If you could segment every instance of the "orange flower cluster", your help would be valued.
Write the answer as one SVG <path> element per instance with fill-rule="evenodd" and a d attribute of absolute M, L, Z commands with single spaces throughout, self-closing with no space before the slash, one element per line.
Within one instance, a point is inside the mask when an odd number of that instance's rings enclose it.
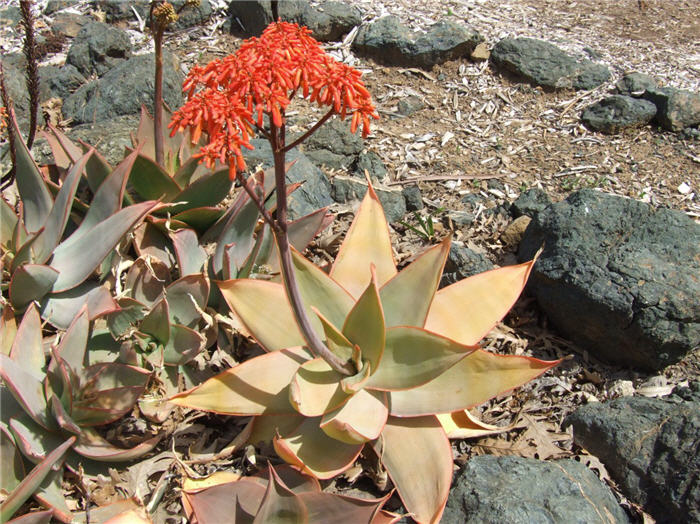
<path fill-rule="evenodd" d="M 209 142 L 198 154 L 211 169 L 217 160 L 228 164 L 232 179 L 236 171 L 245 169 L 241 148 L 253 149 L 249 142 L 253 126 L 263 129 L 263 115 L 268 114 L 273 125 L 280 129 L 284 123 L 284 113 L 292 98 L 299 92 L 313 103 L 327 107 L 343 119 L 351 115 L 351 130 L 353 134 L 361 124 L 363 136 L 368 136 L 370 118 L 378 118 L 371 96 L 361 79 L 361 73 L 348 65 L 339 62 L 324 52 L 319 43 L 310 36 L 311 31 L 295 24 L 280 21 L 271 23 L 259 38 L 246 39 L 237 52 L 222 59 L 215 60 L 203 67 L 194 66 L 182 86 L 189 100 L 174 115 L 170 125 L 173 133 L 189 129 L 192 142 L 198 142 L 203 132 L 208 135 Z"/>

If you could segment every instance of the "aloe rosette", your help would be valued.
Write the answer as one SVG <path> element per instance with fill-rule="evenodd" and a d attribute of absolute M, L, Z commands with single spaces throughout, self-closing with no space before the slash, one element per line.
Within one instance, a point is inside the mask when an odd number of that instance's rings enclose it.
<path fill-rule="evenodd" d="M 10 436 L 23 455 L 30 461 L 38 463 L 67 438 L 76 437 L 71 450 L 81 457 L 69 453 L 67 464 L 75 470 L 80 461 L 116 462 L 133 460 L 152 450 L 160 440 L 159 436 L 149 438 L 131 448 L 123 448 L 113 445 L 95 430 L 96 426 L 112 423 L 131 411 L 144 390 L 151 374 L 148 370 L 114 361 L 95 359 L 95 350 L 87 351 L 92 339 L 87 305 L 82 308 L 67 330 L 51 348 L 51 357 L 47 364 L 44 347 L 50 347 L 50 341 L 42 339 L 41 320 L 37 309 L 32 303 L 26 310 L 19 325 L 15 327 L 12 315 L 4 315 L 1 327 L 5 338 L 0 356 L 0 376 L 11 395 L 2 392 L 3 408 L 0 418 L 0 428 L 6 437 Z M 41 501 L 66 517 L 60 519 L 68 523 L 70 513 L 63 498 L 61 486 L 62 470 L 51 472 L 51 479 L 43 484 L 39 497 Z"/>
<path fill-rule="evenodd" d="M 331 351 L 347 362 L 353 362 L 355 375 L 343 376 L 322 359 L 310 354 L 294 318 L 283 284 L 249 279 L 230 280 L 217 283 L 223 296 L 266 353 L 238 365 L 171 399 L 178 405 L 230 415 L 253 416 L 251 442 L 272 439 L 276 452 L 287 462 L 320 479 L 330 478 L 351 467 L 366 444 L 371 446 L 382 461 L 406 507 L 418 522 L 438 522 L 444 508 L 452 477 L 452 455 L 448 437 L 439 417 L 450 425 L 469 408 L 516 387 L 548 370 L 558 362 L 519 356 L 502 356 L 480 349 L 477 342 L 507 313 L 524 287 L 534 262 L 505 267 L 468 278 L 438 291 L 438 285 L 450 245 L 449 238 L 425 252 L 404 269 L 397 273 L 384 212 L 371 185 L 328 275 L 295 251 L 292 258 L 304 306 L 313 319 L 313 327 Z"/>
<path fill-rule="evenodd" d="M 0 199 L 1 237 L 4 260 L 11 276 L 9 283 L 9 300 L 15 310 L 22 310 L 35 301 L 39 302 L 42 316 L 58 327 L 65 329 L 83 305 L 88 304 L 91 319 L 117 307 L 108 290 L 89 278 L 127 233 L 158 204 L 153 200 L 121 208 L 127 176 L 135 155 L 127 158 L 122 164 L 99 180 L 90 207 L 69 235 L 65 234 L 72 216 L 76 193 L 83 174 L 93 159 L 93 150 L 77 156 L 75 162 L 70 162 L 62 184 L 55 188 L 55 197 L 23 141 L 18 139 L 14 141 L 17 163 L 16 180 L 21 206 L 19 217 L 4 199 Z M 21 136 L 13 114 L 12 123 L 17 137 Z"/>

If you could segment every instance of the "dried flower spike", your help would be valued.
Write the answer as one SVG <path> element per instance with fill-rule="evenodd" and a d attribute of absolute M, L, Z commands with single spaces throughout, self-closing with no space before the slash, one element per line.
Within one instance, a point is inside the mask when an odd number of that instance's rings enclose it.
<path fill-rule="evenodd" d="M 153 16 L 157 22 L 160 27 L 166 27 L 173 23 L 177 22 L 178 16 L 173 6 L 168 2 L 164 2 L 153 9 Z"/>

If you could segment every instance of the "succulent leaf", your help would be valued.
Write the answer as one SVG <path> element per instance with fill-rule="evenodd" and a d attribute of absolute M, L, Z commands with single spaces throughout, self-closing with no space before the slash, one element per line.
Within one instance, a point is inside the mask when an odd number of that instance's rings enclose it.
<path fill-rule="evenodd" d="M 377 283 L 381 287 L 396 274 L 396 270 L 388 228 L 382 207 L 376 194 L 370 184 L 369 188 L 361 204 L 357 214 L 347 233 L 330 273 L 331 277 L 354 297 L 359 297 L 367 287 L 371 277 L 369 266 L 374 263 L 377 276 Z"/>
<path fill-rule="evenodd" d="M 176 225 L 181 228 L 188 227 L 195 229 L 198 233 L 204 233 L 212 227 L 221 217 L 223 213 L 219 207 L 201 207 L 187 210 L 176 214 L 171 217 L 171 224 L 174 229 Z"/>
<path fill-rule="evenodd" d="M 327 208 L 321 208 L 306 215 L 288 224 L 288 232 L 289 242 L 294 248 L 300 252 L 304 250 L 309 243 L 323 230 L 331 224 L 332 220 L 332 215 L 328 215 Z M 272 273 L 279 271 L 279 258 L 275 256 L 268 261 Z"/>
<path fill-rule="evenodd" d="M 130 290 L 130 297 L 139 303 L 150 308 L 154 306 L 157 301 L 161 299 L 165 287 L 165 283 L 169 276 L 169 270 L 168 266 L 159 260 L 155 260 L 143 258 L 139 258 L 134 263 L 127 273 L 125 284 L 126 289 Z"/>
<path fill-rule="evenodd" d="M 168 301 L 164 298 L 155 304 L 142 320 L 139 325 L 139 331 L 154 338 L 163 344 L 167 344 L 170 337 L 170 329 Z"/>
<path fill-rule="evenodd" d="M 1 427 L 0 432 L 0 487 L 5 493 L 9 493 L 17 487 L 25 476 L 25 469 L 22 457 L 14 442 L 12 435 L 7 428 Z"/>
<path fill-rule="evenodd" d="M 76 437 L 71 437 L 47 455 L 45 459 L 31 470 L 27 476 L 22 481 L 0 506 L 0 520 L 6 522 L 39 487 L 46 477 L 52 470 L 53 467 L 63 459 L 65 454 L 76 441 Z"/>
<path fill-rule="evenodd" d="M 318 311 L 318 309 L 312 306 L 311 308 L 321 322 L 324 332 L 326 345 L 332 352 L 345 361 L 351 361 L 353 354 L 353 349 L 354 345 L 347 339 L 340 329 L 337 328 Z"/>
<path fill-rule="evenodd" d="M 26 370 L 22 364 L 5 355 L 0 354 L 0 375 L 17 402 L 21 405 L 27 414 L 40 425 L 47 429 L 53 426 L 48 417 L 48 412 L 46 399 L 44 395 L 44 389 L 42 381 L 36 378 L 35 374 Z"/>
<path fill-rule="evenodd" d="M 442 334 L 466 345 L 474 345 L 505 316 L 522 292 L 535 261 L 536 260 L 517 265 L 503 267 L 472 276 L 442 289 L 436 293 L 425 323 L 425 329 Z M 470 315 L 464 316 L 463 311 L 468 311 Z"/>
<path fill-rule="evenodd" d="M 39 381 L 43 380 L 46 373 L 46 358 L 41 337 L 41 319 L 35 306 L 32 304 L 27 308 L 17 329 L 10 353 L 10 358 L 24 369 L 24 371 L 32 376 Z"/>
<path fill-rule="evenodd" d="M 85 365 L 86 350 L 89 333 L 89 327 L 88 306 L 83 306 L 70 325 L 61 339 L 56 349 L 56 354 L 73 370 L 80 373 Z"/>
<path fill-rule="evenodd" d="M 53 200 L 42 175 L 37 165 L 31 155 L 22 137 L 14 112 L 11 111 L 11 123 L 15 137 L 14 144 L 16 163 L 16 183 L 23 205 L 23 220 L 29 233 L 34 233 L 44 226 L 53 205 Z"/>
<path fill-rule="evenodd" d="M 166 208 L 169 213 L 175 215 L 186 210 L 203 207 L 211 207 L 220 203 L 228 194 L 231 188 L 232 182 L 228 176 L 228 169 L 208 173 L 192 182 L 173 198 L 172 204 Z"/>
<path fill-rule="evenodd" d="M 349 395 L 343 391 L 340 380 L 344 377 L 336 371 L 322 358 L 316 358 L 303 363 L 298 369 L 289 386 L 289 400 L 291 404 L 298 412 L 307 417 L 314 417 L 322 415 L 337 408 L 349 399 Z"/>
<path fill-rule="evenodd" d="M 384 314 L 377 287 L 376 274 L 372 265 L 371 269 L 372 277 L 367 288 L 354 305 L 345 319 L 342 331 L 345 337 L 360 348 L 362 359 L 368 362 L 371 370 L 375 372 L 379 368 L 385 346 L 385 333 Z"/>
<path fill-rule="evenodd" d="M 522 356 L 498 355 L 482 350 L 475 350 L 435 379 L 420 386 L 406 391 L 390 391 L 391 414 L 400 417 L 413 417 L 423 415 L 459 411 L 480 404 L 501 393 L 509 391 L 538 376 L 561 361 L 546 361 Z"/>
<path fill-rule="evenodd" d="M 443 242 L 426 250 L 410 264 L 399 272 L 379 290 L 387 328 L 395 326 L 411 326 L 422 327 L 425 322 L 427 315 L 440 281 L 445 262 L 450 250 L 450 240 L 448 236 Z"/>
<path fill-rule="evenodd" d="M 442 414 L 438 414 L 437 417 L 446 433 L 449 439 L 460 439 L 475 438 L 509 431 L 514 426 L 498 426 L 484 423 L 480 421 L 467 410 L 457 411 L 457 412 Z"/>
<path fill-rule="evenodd" d="M 273 522 L 280 524 L 302 524 L 308 522 L 308 512 L 302 500 L 293 492 L 285 486 L 272 467 L 269 467 L 269 481 L 259 509 L 252 524 L 262 524 Z"/>
<path fill-rule="evenodd" d="M 27 306 L 32 301 L 41 299 L 44 295 L 50 291 L 58 277 L 58 272 L 50 266 L 37 264 L 24 264 L 14 271 L 10 280 L 9 293 L 10 301 L 15 309 L 20 310 Z"/>
<path fill-rule="evenodd" d="M 386 396 L 385 392 L 360 390 L 339 408 L 323 415 L 320 425 L 321 429 L 329 436 L 347 444 L 362 444 L 379 437 L 386 423 L 388 415 L 388 409 L 386 403 Z"/>
<path fill-rule="evenodd" d="M 144 200 L 160 200 L 163 202 L 172 202 L 181 193 L 182 189 L 172 178 L 166 171 L 153 160 L 142 155 L 138 155 L 134 162 L 129 178 L 129 181 L 135 192 Z"/>
<path fill-rule="evenodd" d="M 242 321 L 246 328 L 267 351 L 272 351 L 306 344 L 296 323 L 283 286 L 279 284 L 260 280 L 239 279 L 219 282 L 217 284 L 226 302 Z M 265 315 L 260 315 L 261 311 L 265 311 Z"/>
<path fill-rule="evenodd" d="M 209 282 L 207 278 L 200 274 L 185 276 L 177 280 L 166 287 L 164 294 L 168 301 L 170 318 L 173 323 L 181 324 L 191 328 L 195 327 L 201 317 L 201 312 L 206 306 L 209 295 Z"/>
<path fill-rule="evenodd" d="M 66 227 L 80 178 L 90 153 L 82 157 L 78 162 L 74 164 L 63 182 L 48 216 L 43 229 L 38 235 L 32 247 L 34 262 L 42 264 L 47 261 L 59 243 Z"/>
<path fill-rule="evenodd" d="M 254 246 L 254 232 L 259 216 L 259 212 L 257 207 L 254 202 L 249 199 L 235 212 L 236 206 L 234 205 L 226 216 L 227 219 L 223 226 L 221 233 L 217 241 L 217 245 L 213 258 L 213 267 L 216 275 L 223 269 L 224 251 L 228 245 L 234 245 L 234 251 L 230 254 L 230 258 L 237 268 L 241 267 L 244 263 L 248 254 Z"/>
<path fill-rule="evenodd" d="M 398 326 L 386 330 L 386 343 L 382 359 L 378 367 L 372 374 L 365 385 L 366 388 L 390 391 L 405 390 L 413 391 L 413 389 L 442 375 L 445 371 L 476 349 L 472 346 L 465 346 L 449 339 L 419 328 L 407 326 Z"/>
<path fill-rule="evenodd" d="M 323 336 L 323 329 L 316 319 L 311 306 L 315 307 L 319 312 L 335 326 L 342 326 L 346 318 L 354 305 L 354 301 L 348 292 L 341 287 L 323 271 L 304 257 L 297 250 L 291 249 L 294 270 L 302 301 L 307 309 L 307 314 L 310 319 L 314 328 L 319 336 Z"/>
<path fill-rule="evenodd" d="M 38 463 L 42 460 L 63 441 L 63 437 L 54 432 L 48 431 L 23 412 L 20 414 L 11 418 L 9 422 L 9 428 L 19 449 L 25 457 L 34 463 Z"/>
<path fill-rule="evenodd" d="M 299 427 L 286 438 L 274 438 L 273 443 L 276 453 L 289 463 L 297 467 L 303 472 L 314 476 L 320 479 L 328 479 L 348 469 L 355 461 L 363 448 L 363 444 L 346 444 L 328 436 L 319 426 L 320 418 L 305 418 Z"/>
<path fill-rule="evenodd" d="M 438 420 L 432 415 L 423 417 L 403 418 L 389 417 L 381 436 L 374 444 L 375 449 L 393 482 L 406 508 L 418 523 L 435 523 L 439 522 L 447 500 L 453 473 L 452 450 L 449 442 Z"/>
<path fill-rule="evenodd" d="M 170 234 L 171 241 L 172 240 L 181 276 L 197 274 L 201 274 L 209 257 L 204 249 L 200 244 L 195 231 L 191 229 L 181 229 Z"/>
<path fill-rule="evenodd" d="M 204 348 L 205 340 L 202 334 L 192 328 L 178 324 L 171 324 L 168 340 L 163 349 L 163 357 L 166 364 L 171 365 L 181 365 L 191 360 Z"/>
<path fill-rule="evenodd" d="M 6 202 L 4 198 L 0 198 L 0 244 L 6 251 L 14 251 L 14 244 L 13 240 L 17 226 L 20 222 L 12 207 Z"/>
<path fill-rule="evenodd" d="M 96 283 L 88 281 L 62 293 L 54 293 L 45 296 L 41 302 L 41 315 L 53 325 L 61 329 L 67 329 L 70 324 L 83 306 L 87 305 L 90 320 L 117 309 L 118 305 L 107 288 Z"/>
<path fill-rule="evenodd" d="M 131 448 L 125 449 L 116 447 L 101 437 L 94 431 L 88 428 L 83 429 L 74 448 L 76 452 L 85 457 L 100 462 L 122 462 L 134 460 L 144 455 L 154 449 L 161 439 L 160 435 L 150 438 Z"/>
<path fill-rule="evenodd" d="M 65 291 L 82 283 L 97 267 L 128 231 L 150 211 L 154 208 L 157 203 L 149 201 L 122 209 L 83 234 L 76 240 L 65 246 L 61 244 L 54 250 L 51 266 L 59 272 L 59 276 L 54 285 L 53 292 Z"/>
<path fill-rule="evenodd" d="M 247 416 L 253 415 L 290 414 L 297 414 L 289 402 L 289 385 L 298 368 L 310 358 L 309 352 L 300 347 L 267 353 L 244 362 L 215 376 L 199 386 L 174 396 L 169 401 L 181 406 L 225 414 Z"/>
<path fill-rule="evenodd" d="M 168 237 L 170 230 L 175 227 L 175 222 L 171 219 L 157 219 L 150 214 L 144 221 L 135 228 L 133 233 L 134 239 L 134 247 L 139 257 L 144 258 L 151 258 L 159 261 L 163 264 L 169 267 L 175 262 L 175 257 Z M 183 223 L 181 227 L 187 226 Z"/>

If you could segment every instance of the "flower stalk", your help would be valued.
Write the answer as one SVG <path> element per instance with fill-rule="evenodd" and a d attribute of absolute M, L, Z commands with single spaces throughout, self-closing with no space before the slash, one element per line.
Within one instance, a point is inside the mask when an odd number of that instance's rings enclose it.
<path fill-rule="evenodd" d="M 280 266 L 286 292 L 297 324 L 312 354 L 323 359 L 336 371 L 345 376 L 358 373 L 353 363 L 340 358 L 327 347 L 314 330 L 304 307 L 294 269 L 288 235 L 285 159 L 286 153 L 304 141 L 331 117 L 338 114 L 342 120 L 351 115 L 351 131 L 355 132 L 361 125 L 363 136 L 369 135 L 369 119 L 378 117 L 370 95 L 360 78 L 360 72 L 330 57 L 310 35 L 309 29 L 280 21 L 271 23 L 260 37 L 246 40 L 235 54 L 191 70 L 183 86 L 188 102 L 176 112 L 170 125 L 172 133 L 188 129 L 193 143 L 197 143 L 204 132 L 210 139 L 197 155 L 212 169 L 217 162 L 228 164 L 230 177 L 239 181 L 273 231 L 280 258 Z M 274 218 L 265 209 L 264 204 L 240 174 L 246 169 L 242 148 L 252 149 L 250 138 L 255 128 L 269 141 L 273 155 L 277 204 Z M 328 106 L 328 112 L 306 132 L 290 143 L 286 143 L 286 108 L 298 94 L 319 106 Z M 268 116 L 269 128 L 265 127 L 264 116 Z"/>

